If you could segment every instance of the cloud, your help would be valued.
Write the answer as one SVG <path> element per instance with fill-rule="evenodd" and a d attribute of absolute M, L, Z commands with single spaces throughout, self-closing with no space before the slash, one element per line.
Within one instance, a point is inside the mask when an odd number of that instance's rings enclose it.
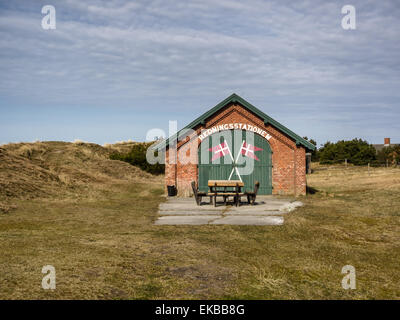
<path fill-rule="evenodd" d="M 0 97 L 13 104 L 62 107 L 69 106 L 123 106 L 142 110 L 143 103 L 157 109 L 167 108 L 173 112 L 194 113 L 187 106 L 199 107 L 199 103 L 214 103 L 235 91 L 275 114 L 278 119 L 286 116 L 285 111 L 292 110 L 291 104 L 309 112 L 297 116 L 304 120 L 323 121 L 340 111 L 338 121 L 344 117 L 356 120 L 360 111 L 372 117 L 378 116 L 373 111 L 387 118 L 383 110 L 389 110 L 399 118 L 398 100 L 400 96 L 398 86 L 400 75 L 399 59 L 400 9 L 393 2 L 352 1 L 357 10 L 357 30 L 347 32 L 341 28 L 341 4 L 333 1 L 210 1 L 87 1 L 69 0 L 64 2 L 54 1 L 57 13 L 57 30 L 44 30 L 40 28 L 41 15 L 41 1 L 33 5 L 30 1 L 2 4 L 0 23 Z"/>

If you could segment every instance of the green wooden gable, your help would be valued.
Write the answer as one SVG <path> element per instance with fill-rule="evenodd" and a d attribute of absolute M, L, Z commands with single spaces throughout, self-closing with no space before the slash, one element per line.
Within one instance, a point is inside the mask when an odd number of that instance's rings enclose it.
<path fill-rule="evenodd" d="M 164 149 L 169 146 L 170 141 L 176 141 L 177 137 L 184 137 L 189 129 L 193 129 L 199 125 L 204 124 L 206 120 L 219 111 L 227 105 L 231 103 L 237 103 L 241 105 L 256 115 L 263 120 L 265 124 L 269 124 L 287 135 L 295 141 L 298 146 L 302 145 L 307 149 L 312 151 L 316 149 L 315 145 L 304 139 L 293 132 L 275 120 L 270 117 L 254 106 L 238 95 L 234 93 L 196 119 L 172 136 L 167 139 L 155 144 L 152 148 L 160 150 L 160 149 Z"/>

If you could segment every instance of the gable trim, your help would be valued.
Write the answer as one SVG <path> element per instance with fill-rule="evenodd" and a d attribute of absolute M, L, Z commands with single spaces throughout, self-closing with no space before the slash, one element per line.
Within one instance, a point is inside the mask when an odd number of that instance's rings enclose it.
<path fill-rule="evenodd" d="M 265 125 L 267 124 L 272 126 L 284 133 L 294 140 L 297 146 L 303 146 L 307 149 L 312 151 L 316 149 L 316 147 L 308 141 L 304 139 L 275 120 L 270 117 L 254 106 L 236 94 L 234 93 L 222 101 L 214 107 L 190 123 L 182 129 L 172 136 L 165 140 L 155 144 L 152 148 L 160 150 L 161 149 L 165 149 L 169 144 L 171 140 L 173 141 L 182 137 L 189 131 L 187 130 L 193 129 L 197 126 L 202 124 L 204 125 L 206 120 L 230 103 L 238 103 L 256 115 L 263 120 Z"/>

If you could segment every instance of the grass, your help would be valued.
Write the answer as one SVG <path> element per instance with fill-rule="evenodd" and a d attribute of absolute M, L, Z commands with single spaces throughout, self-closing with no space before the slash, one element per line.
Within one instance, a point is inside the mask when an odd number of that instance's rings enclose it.
<path fill-rule="evenodd" d="M 162 177 L 122 179 L 117 172 L 107 180 L 102 172 L 100 178 L 92 180 L 96 169 L 87 163 L 89 181 L 60 187 L 68 192 L 45 198 L 41 194 L 31 199 L 13 196 L 12 204 L 18 207 L 0 216 L 0 298 L 5 299 L 247 299 L 400 299 L 400 279 L 398 264 L 400 253 L 400 170 L 392 168 L 372 168 L 369 175 L 366 167 L 331 167 L 315 166 L 315 172 L 307 177 L 308 183 L 316 192 L 300 199 L 305 206 L 285 216 L 285 224 L 280 226 L 154 226 L 158 206 L 164 199 Z M 57 289 L 52 291 L 41 289 L 42 267 L 49 264 L 56 268 Z M 356 268 L 357 290 L 343 290 L 341 268 L 348 263 Z M 59 172 L 68 172 L 60 163 Z M 51 155 L 55 146 L 46 151 Z M 68 145 L 67 148 L 85 147 Z M 54 163 L 50 158 L 42 161 Z M 70 162 L 79 161 L 72 157 Z"/>

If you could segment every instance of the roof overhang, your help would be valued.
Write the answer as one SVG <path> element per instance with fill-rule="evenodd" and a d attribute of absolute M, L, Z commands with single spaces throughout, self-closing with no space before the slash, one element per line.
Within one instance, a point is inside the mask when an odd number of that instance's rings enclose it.
<path fill-rule="evenodd" d="M 234 93 L 225 99 L 208 111 L 193 121 L 173 135 L 167 139 L 157 143 L 152 146 L 153 149 L 157 149 L 159 150 L 167 148 L 171 141 L 177 141 L 180 137 L 185 137 L 189 130 L 192 130 L 199 125 L 204 125 L 205 121 L 209 118 L 227 105 L 233 103 L 237 103 L 241 105 L 256 115 L 263 120 L 265 125 L 269 124 L 285 134 L 295 141 L 296 145 L 305 147 L 307 150 L 314 151 L 317 147 L 311 143 L 298 135 L 267 115 L 238 95 Z"/>

